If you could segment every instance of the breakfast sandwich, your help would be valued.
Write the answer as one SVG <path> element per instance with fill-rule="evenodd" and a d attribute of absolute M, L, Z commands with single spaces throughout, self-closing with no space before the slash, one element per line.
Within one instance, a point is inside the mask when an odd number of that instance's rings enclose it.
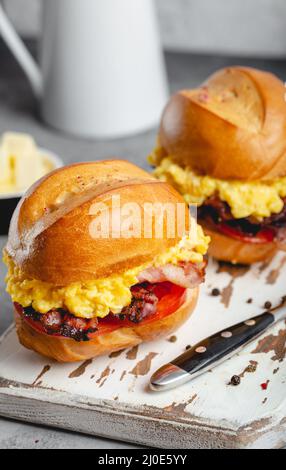
<path fill-rule="evenodd" d="M 196 305 L 199 286 L 204 280 L 205 263 L 204 256 L 207 250 L 209 239 L 191 217 L 182 196 L 171 186 L 155 178 L 127 161 L 111 160 L 98 162 L 77 164 L 59 169 L 44 177 L 32 187 L 22 199 L 15 212 L 11 223 L 7 246 L 4 251 L 4 260 L 8 267 L 7 290 L 13 301 L 18 335 L 21 343 L 26 347 L 46 356 L 62 362 L 70 362 L 83 360 L 129 347 L 169 334 L 186 321 Z M 163 208 L 171 209 L 171 218 Z M 169 225 L 173 221 L 178 230 Z"/>
<path fill-rule="evenodd" d="M 162 117 L 157 146 L 150 157 L 150 161 L 155 168 L 155 175 L 159 180 L 169 182 L 183 195 L 187 203 L 196 205 L 198 209 L 198 219 L 207 234 L 211 235 L 211 241 L 209 253 L 219 260 L 235 263 L 249 264 L 269 259 L 280 249 L 284 249 L 286 244 L 286 113 L 285 88 L 283 82 L 270 73 L 244 67 L 232 67 L 218 71 L 197 89 L 180 91 L 171 98 L 166 107 Z"/>

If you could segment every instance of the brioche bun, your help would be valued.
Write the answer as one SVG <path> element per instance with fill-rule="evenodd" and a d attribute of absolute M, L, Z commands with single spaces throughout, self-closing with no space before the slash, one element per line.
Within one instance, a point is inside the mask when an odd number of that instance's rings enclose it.
<path fill-rule="evenodd" d="M 56 170 L 43 178 L 32 187 L 20 202 L 12 218 L 6 250 L 8 254 L 27 277 L 56 285 L 65 286 L 75 282 L 83 282 L 107 277 L 115 273 L 119 274 L 127 270 L 152 261 L 156 257 L 181 241 L 177 233 L 172 239 L 167 235 L 166 212 L 163 221 L 163 237 L 144 238 L 144 228 L 142 224 L 140 237 L 136 238 L 93 238 L 90 233 L 90 225 L 96 216 L 89 213 L 93 204 L 103 202 L 111 209 L 113 196 L 120 196 L 120 205 L 136 202 L 141 209 L 145 203 L 184 203 L 183 198 L 170 185 L 158 181 L 151 175 L 126 161 L 112 160 L 77 164 Z M 190 216 L 186 210 L 186 219 Z M 81 191 L 76 190 L 80 187 Z"/>
<path fill-rule="evenodd" d="M 208 252 L 209 255 L 218 260 L 228 262 L 235 264 L 242 264 L 249 265 L 257 262 L 268 261 L 277 253 L 277 244 L 273 243 L 264 243 L 258 244 L 245 242 L 231 238 L 213 230 L 201 223 L 205 233 L 211 237 L 211 241 Z"/>
<path fill-rule="evenodd" d="M 141 325 L 136 323 L 131 327 L 122 327 L 110 333 L 103 334 L 87 342 L 77 342 L 71 339 L 60 338 L 40 333 L 34 329 L 19 315 L 15 308 L 15 318 L 18 336 L 21 344 L 27 348 L 35 351 L 43 356 L 54 359 L 59 362 L 74 362 L 86 360 L 97 356 L 106 354 L 135 346 L 143 342 L 150 341 L 163 337 L 171 333 L 181 326 L 186 321 L 193 311 L 196 305 L 198 297 L 199 289 L 188 289 L 186 299 L 183 305 L 175 312 L 160 319 L 151 321 Z"/>
<path fill-rule="evenodd" d="M 283 82 L 270 73 L 243 67 L 230 67 L 221 70 L 213 75 L 197 89 L 180 91 L 171 98 L 164 111 L 159 132 L 159 139 L 165 153 L 172 156 L 173 160 L 183 167 L 189 166 L 199 173 L 222 179 L 251 180 L 267 180 L 286 175 L 286 113 L 285 90 Z"/>
<path fill-rule="evenodd" d="M 129 238 L 113 238 L 110 234 L 105 238 L 91 237 L 90 225 L 95 216 L 90 210 L 95 203 L 104 203 L 112 212 L 112 195 L 120 196 L 120 208 L 126 203 L 137 203 L 142 210 L 144 203 L 184 203 L 183 198 L 170 186 L 163 182 L 159 182 L 152 176 L 127 161 L 111 160 L 109 161 L 77 164 L 57 170 L 43 178 L 32 187 L 20 202 L 12 219 L 6 250 L 16 266 L 20 268 L 25 278 L 46 282 L 56 287 L 63 287 L 74 282 L 83 283 L 119 274 L 147 263 L 151 265 L 155 257 L 165 252 L 180 241 L 179 233 L 169 238 L 166 210 L 162 218 L 162 237 L 156 237 L 155 226 L 152 232 L 153 238 L 144 237 L 144 228 L 142 223 L 140 236 Z M 198 288 L 187 290 L 184 304 L 176 311 L 164 317 L 160 316 L 144 320 L 140 323 L 129 326 L 123 326 L 112 332 L 99 334 L 88 341 L 77 342 L 73 339 L 45 334 L 32 327 L 15 309 L 15 317 L 19 339 L 24 346 L 43 355 L 61 362 L 69 362 L 80 361 L 134 346 L 144 341 L 149 341 L 168 334 L 180 326 L 192 312 L 197 300 Z M 190 214 L 186 209 L 186 223 Z"/>

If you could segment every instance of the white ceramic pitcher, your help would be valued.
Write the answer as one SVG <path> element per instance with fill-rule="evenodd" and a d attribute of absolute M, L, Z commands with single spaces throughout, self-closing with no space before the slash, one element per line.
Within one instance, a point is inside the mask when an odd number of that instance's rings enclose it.
<path fill-rule="evenodd" d="M 160 43 L 153 0 L 44 0 L 43 5 L 43 27 L 39 67 L 35 62 L 14 29 L 0 4 L 0 33 L 23 68 L 40 103 L 42 115 L 45 122 L 57 129 L 83 137 L 116 137 L 141 131 L 157 124 L 161 112 L 167 98 L 166 76 Z"/>

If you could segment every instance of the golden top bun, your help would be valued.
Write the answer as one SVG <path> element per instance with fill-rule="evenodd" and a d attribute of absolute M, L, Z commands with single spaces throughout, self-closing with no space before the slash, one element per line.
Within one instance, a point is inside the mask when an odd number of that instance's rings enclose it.
<path fill-rule="evenodd" d="M 239 179 L 244 180 L 271 179 L 286 175 L 286 113 L 285 90 L 284 83 L 271 73 L 243 67 L 230 67 L 218 71 L 197 89 L 180 91 L 171 98 L 164 111 L 160 128 L 159 139 L 164 151 L 182 166 L 190 166 L 197 172 L 221 179 Z"/>
<path fill-rule="evenodd" d="M 60 286 L 65 286 L 74 282 L 84 282 L 120 273 L 153 260 L 155 256 L 162 253 L 179 242 L 178 238 L 167 238 L 166 227 L 164 222 L 164 238 L 143 238 L 93 238 L 90 233 L 90 225 L 96 216 L 89 213 L 93 204 L 104 202 L 110 209 L 113 195 L 120 195 L 121 205 L 135 201 L 141 208 L 145 202 L 176 203 L 184 200 L 169 184 L 159 182 L 146 172 L 126 161 L 111 160 L 78 164 L 59 169 L 44 177 L 32 187 L 20 202 L 12 218 L 6 250 L 15 263 L 28 277 Z M 144 229 L 142 224 L 141 236 Z"/>
<path fill-rule="evenodd" d="M 152 341 L 168 335 L 180 327 L 186 321 L 193 311 L 196 305 L 198 297 L 199 288 L 187 290 L 187 296 L 183 305 L 175 312 L 162 318 L 153 320 L 149 322 L 132 326 L 119 328 L 115 331 L 97 336 L 93 339 L 87 342 L 77 342 L 71 339 L 61 338 L 40 333 L 34 329 L 15 311 L 15 316 L 17 331 L 21 344 L 27 348 L 33 350 L 42 355 L 56 360 L 59 362 L 74 362 L 81 361 L 135 346 L 146 341 Z"/>

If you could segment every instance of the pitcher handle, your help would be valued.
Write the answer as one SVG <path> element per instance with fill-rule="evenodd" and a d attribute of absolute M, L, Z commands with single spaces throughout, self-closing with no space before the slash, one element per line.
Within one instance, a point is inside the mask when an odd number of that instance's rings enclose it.
<path fill-rule="evenodd" d="M 43 87 L 43 82 L 41 73 L 38 65 L 26 47 L 23 41 L 17 33 L 11 22 L 7 16 L 5 12 L 1 1 L 0 2 L 0 33 L 7 45 L 22 68 L 26 75 L 37 98 L 41 98 Z"/>

